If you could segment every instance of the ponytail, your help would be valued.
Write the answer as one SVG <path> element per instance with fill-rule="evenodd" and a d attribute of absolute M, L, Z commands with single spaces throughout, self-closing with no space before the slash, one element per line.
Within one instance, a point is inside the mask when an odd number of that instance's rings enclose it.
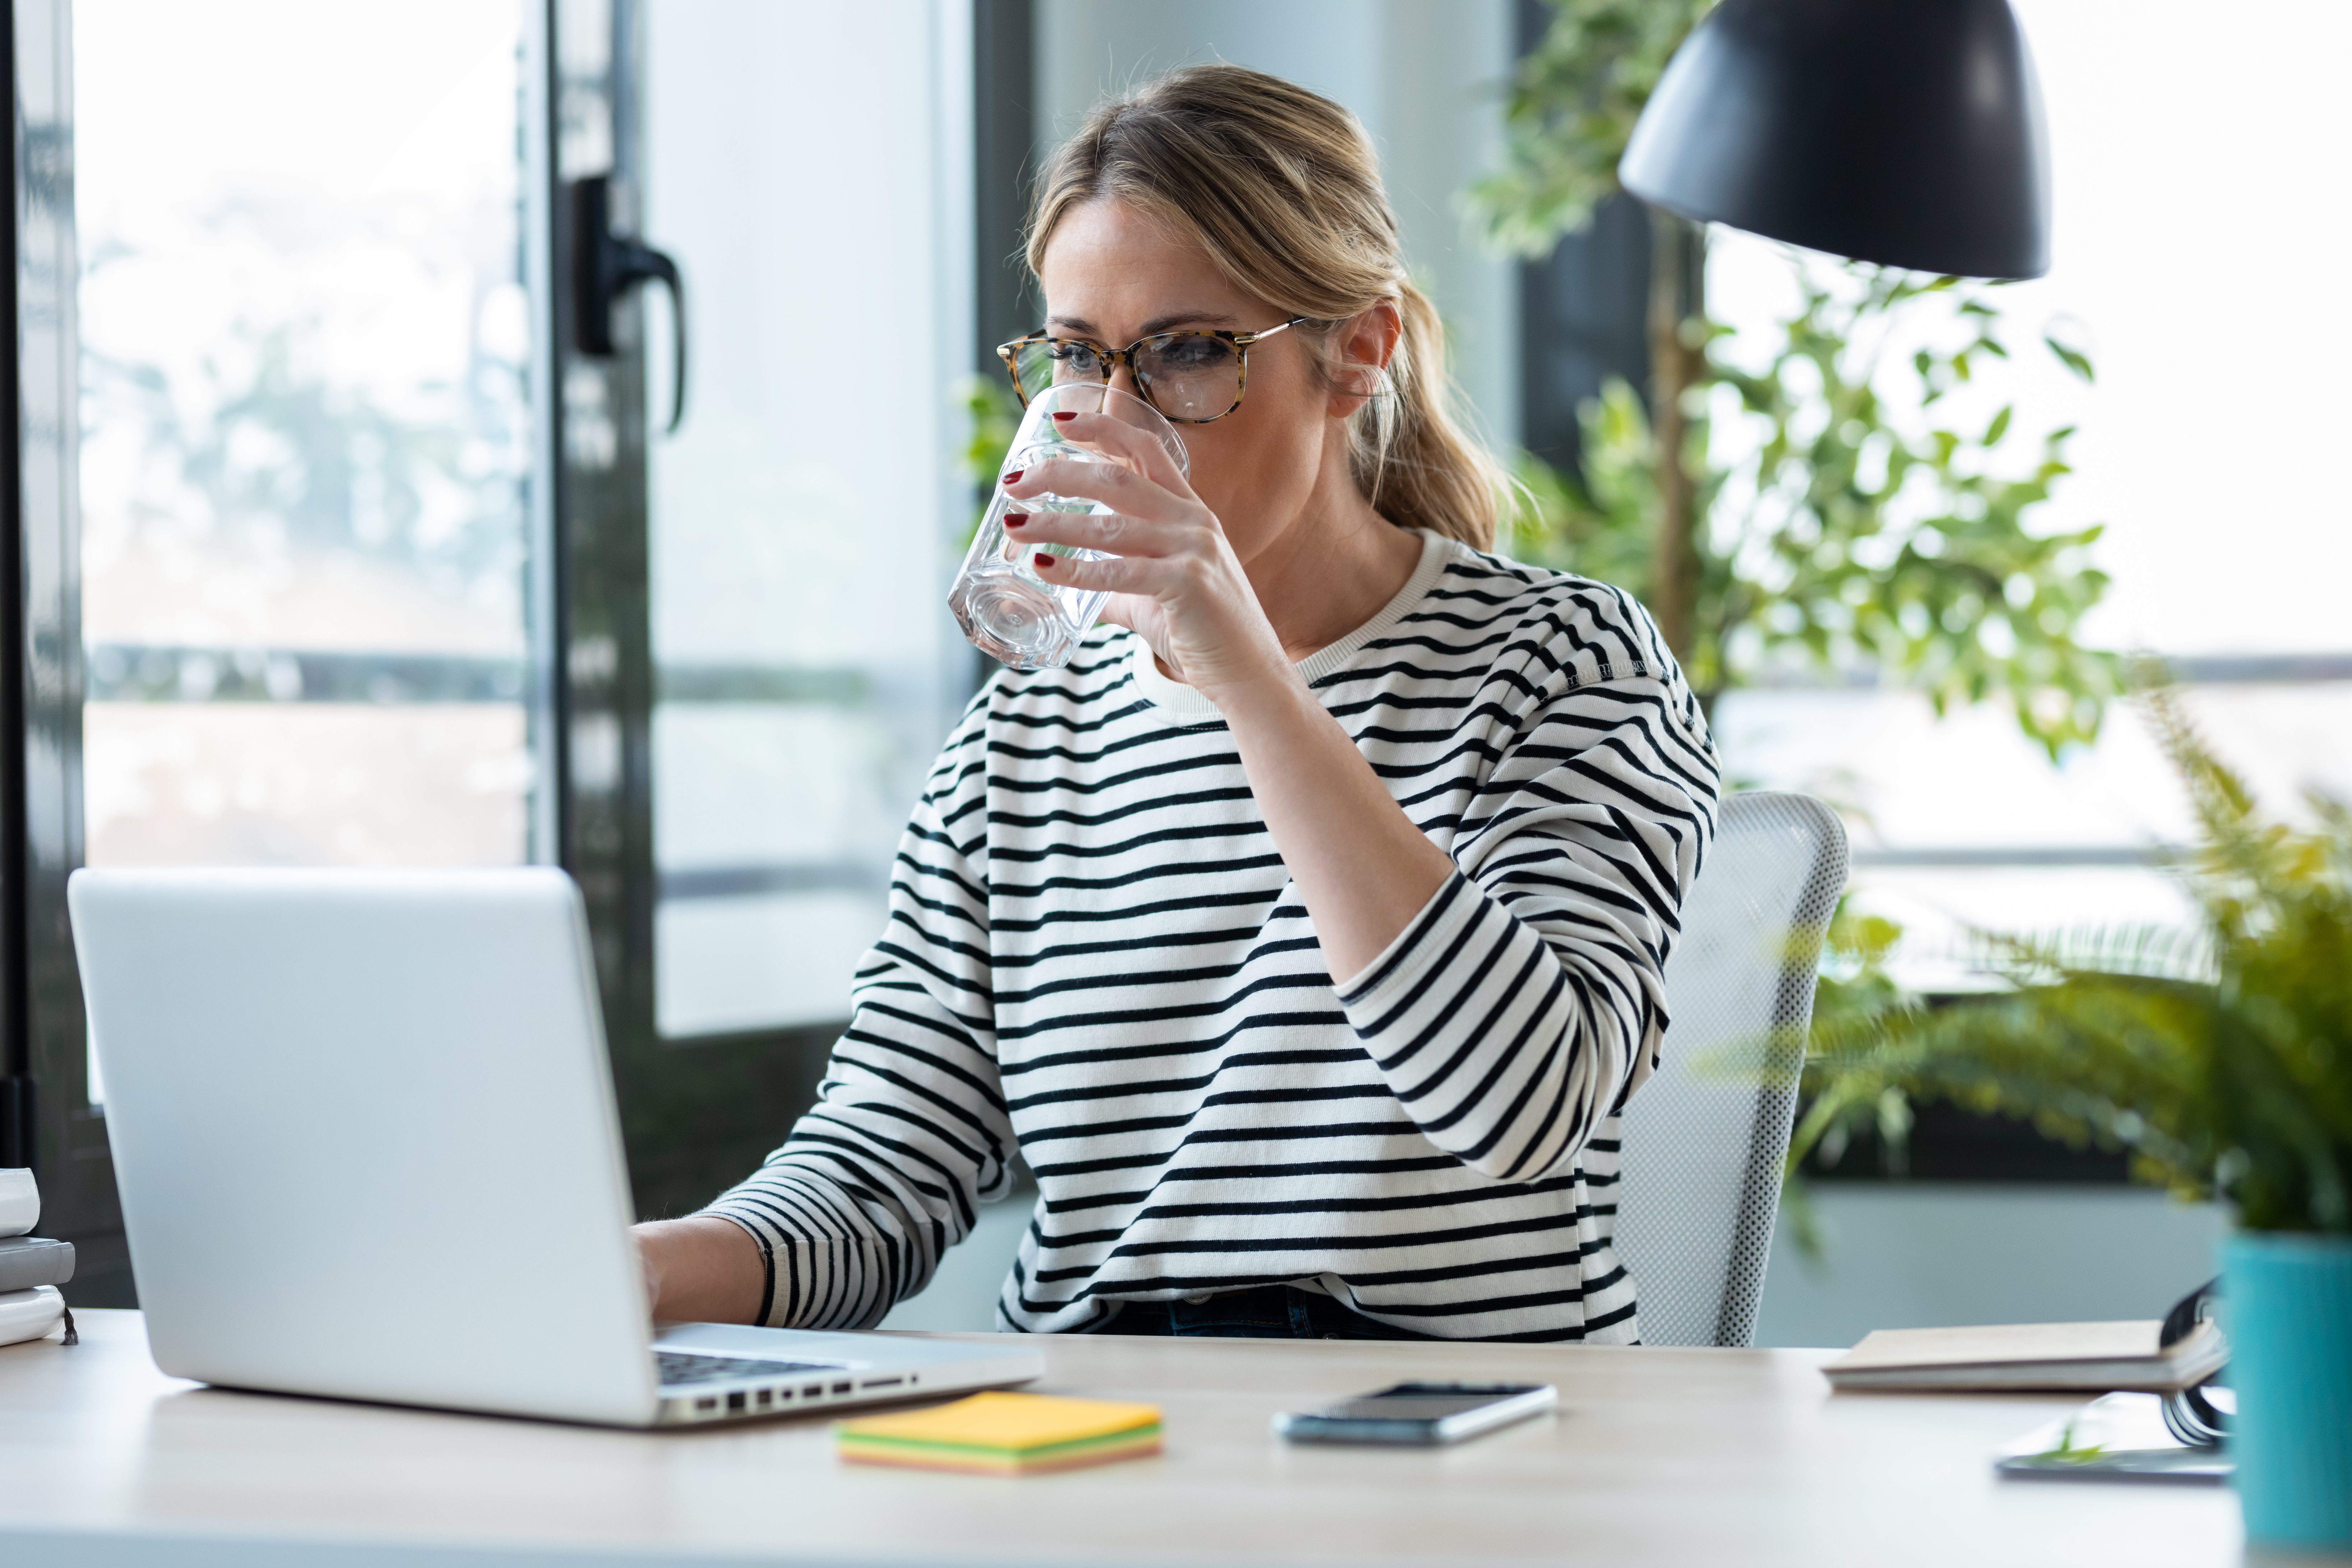
<path fill-rule="evenodd" d="M 1410 282 L 1400 282 L 1397 301 L 1404 330 L 1383 378 L 1387 384 L 1350 421 L 1350 468 L 1359 487 L 1377 511 L 1402 528 L 1425 528 L 1483 551 L 1492 548 L 1507 481 L 1496 461 L 1461 428 L 1449 411 L 1458 394 L 1445 367 L 1443 327 L 1433 302 Z"/>

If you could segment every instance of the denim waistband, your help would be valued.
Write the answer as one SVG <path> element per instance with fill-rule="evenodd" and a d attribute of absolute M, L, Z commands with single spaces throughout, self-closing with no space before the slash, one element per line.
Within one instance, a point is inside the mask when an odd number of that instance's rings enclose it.
<path fill-rule="evenodd" d="M 1435 1338 L 1374 1321 L 1325 1294 L 1285 1285 L 1269 1285 L 1214 1293 L 1199 1301 L 1124 1301 L 1113 1317 L 1092 1332 L 1145 1336 L 1412 1341 Z"/>

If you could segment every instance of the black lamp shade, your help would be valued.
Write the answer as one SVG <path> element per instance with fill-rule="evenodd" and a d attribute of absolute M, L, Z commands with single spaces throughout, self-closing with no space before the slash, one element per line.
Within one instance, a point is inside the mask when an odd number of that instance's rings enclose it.
<path fill-rule="evenodd" d="M 1641 199 L 1696 220 L 1718 222 L 1795 245 L 1907 269 L 1988 278 L 2036 278 L 2050 268 L 2051 195 L 2048 140 L 2040 88 L 2028 47 L 2007 0 L 1723 0 L 1671 59 L 1633 131 L 1618 173 L 1623 187 Z"/>

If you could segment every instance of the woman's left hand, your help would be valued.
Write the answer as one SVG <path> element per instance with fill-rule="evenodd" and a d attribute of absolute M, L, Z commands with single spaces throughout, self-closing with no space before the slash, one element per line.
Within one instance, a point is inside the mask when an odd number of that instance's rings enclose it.
<path fill-rule="evenodd" d="M 1008 535 L 1033 552 L 1030 565 L 1049 584 L 1110 593 L 1103 618 L 1135 631 L 1177 678 L 1223 706 L 1226 699 L 1265 682 L 1296 683 L 1292 667 L 1214 513 L 1200 500 L 1157 439 L 1105 414 L 1056 415 L 1063 435 L 1118 462 L 1061 458 L 1034 464 L 1004 487 L 1014 501 L 1045 493 L 1096 501 L 1110 509 L 1109 513 L 1031 512 L 1017 526 L 1007 512 Z M 1049 542 L 1100 552 L 1109 559 L 1084 562 L 1035 549 Z"/>

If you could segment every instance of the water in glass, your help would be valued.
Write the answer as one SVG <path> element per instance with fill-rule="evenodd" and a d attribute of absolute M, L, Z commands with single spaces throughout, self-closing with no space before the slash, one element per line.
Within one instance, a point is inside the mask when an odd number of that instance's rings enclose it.
<path fill-rule="evenodd" d="M 1030 565 L 1037 550 L 1083 560 L 1100 559 L 1099 552 L 1058 545 L 1033 545 L 1011 537 L 1003 523 L 1006 511 L 1107 513 L 1112 509 L 1084 498 L 1045 494 L 1012 502 L 1001 479 L 950 596 L 950 605 L 967 637 L 978 647 L 1016 669 L 1066 666 L 1108 595 L 1047 583 Z M 1070 383 L 1049 386 L 1031 397 L 1002 471 L 1015 473 L 1051 458 L 1127 465 L 1122 458 L 1065 435 L 1054 413 L 1104 413 L 1157 440 L 1181 472 L 1189 472 L 1189 457 L 1173 426 L 1153 408 L 1132 395 L 1098 383 Z"/>

